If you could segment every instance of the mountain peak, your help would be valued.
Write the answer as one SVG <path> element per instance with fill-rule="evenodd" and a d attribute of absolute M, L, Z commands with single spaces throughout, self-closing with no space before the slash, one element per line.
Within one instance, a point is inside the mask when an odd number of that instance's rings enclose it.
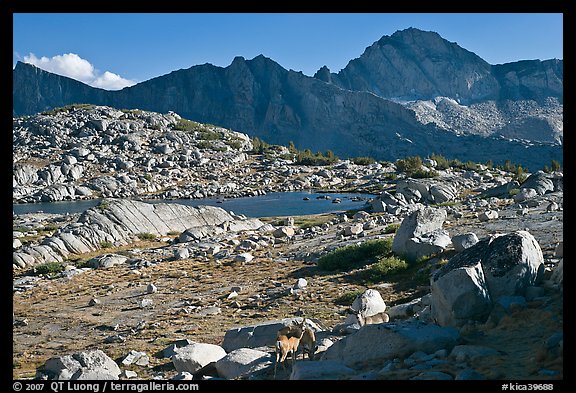
<path fill-rule="evenodd" d="M 396 32 L 390 36 L 384 36 L 369 47 L 359 58 L 352 61 L 336 75 L 332 76 L 333 83 L 350 90 L 368 91 L 385 98 L 403 101 L 422 99 L 432 99 L 439 96 L 451 97 L 461 102 L 465 102 L 493 98 L 498 94 L 498 83 L 491 74 L 491 66 L 477 55 L 441 37 L 438 33 L 410 27 Z"/>
<path fill-rule="evenodd" d="M 432 38 L 445 40 L 436 32 L 432 31 L 427 31 L 412 27 L 403 30 L 399 30 L 392 34 L 390 38 L 405 40 L 411 38 L 411 39 L 426 38 Z"/>
<path fill-rule="evenodd" d="M 26 63 L 21 61 L 17 61 L 16 66 L 15 66 L 13 71 L 19 70 L 17 71 L 26 70 L 33 70 L 33 69 L 45 71 L 40 68 L 30 63 Z"/>
<path fill-rule="evenodd" d="M 324 65 L 315 73 L 313 77 L 328 83 L 331 83 L 331 74 L 329 68 L 325 65 Z"/>
<path fill-rule="evenodd" d="M 244 57 L 242 56 L 238 56 L 234 57 L 234 58 L 231 64 L 231 65 L 237 63 L 235 64 L 241 63 L 245 63 L 246 61 Z"/>

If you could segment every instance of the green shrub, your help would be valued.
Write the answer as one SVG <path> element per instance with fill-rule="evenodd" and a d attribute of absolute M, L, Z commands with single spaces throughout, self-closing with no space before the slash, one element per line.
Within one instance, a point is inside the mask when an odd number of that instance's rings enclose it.
<path fill-rule="evenodd" d="M 103 248 L 109 248 L 113 247 L 113 243 L 109 241 L 104 241 L 100 242 L 100 247 Z"/>
<path fill-rule="evenodd" d="M 58 225 L 54 224 L 49 224 L 45 226 L 41 229 L 41 231 L 50 232 L 55 231 L 59 229 Z"/>
<path fill-rule="evenodd" d="M 308 149 L 303 151 L 299 151 L 296 155 L 296 164 L 300 165 L 317 166 L 324 166 L 332 164 L 338 161 L 340 159 L 330 150 L 326 151 L 326 153 L 316 152 L 318 153 L 314 154 Z"/>
<path fill-rule="evenodd" d="M 356 298 L 358 296 L 365 292 L 363 291 L 365 290 L 353 290 L 355 291 L 350 291 L 343 294 L 336 298 L 334 301 L 337 304 L 346 306 L 350 306 Z"/>
<path fill-rule="evenodd" d="M 298 150 L 295 145 L 293 141 L 289 141 L 288 149 L 290 153 L 295 154 L 299 151 Z"/>
<path fill-rule="evenodd" d="M 438 172 L 434 170 L 430 170 L 426 171 L 426 170 L 419 169 L 407 174 L 412 178 L 431 178 L 438 177 L 439 173 Z"/>
<path fill-rule="evenodd" d="M 363 157 L 365 156 L 361 157 L 356 157 L 352 159 L 352 162 L 357 165 L 368 165 L 372 164 L 376 162 L 373 158 L 369 157 Z"/>
<path fill-rule="evenodd" d="M 103 211 L 109 208 L 109 202 L 103 200 L 98 206 L 97 204 L 97 208 Z"/>
<path fill-rule="evenodd" d="M 551 163 L 551 167 L 552 171 L 560 171 L 561 169 L 562 168 L 560 163 L 556 160 L 552 160 Z"/>
<path fill-rule="evenodd" d="M 345 271 L 354 268 L 361 267 L 374 261 L 376 257 L 386 255 L 391 253 L 392 242 L 393 238 L 388 238 L 377 240 L 370 240 L 360 244 L 350 245 L 336 249 L 318 259 L 318 268 L 322 270 L 331 271 Z"/>
<path fill-rule="evenodd" d="M 395 224 L 391 224 L 387 225 L 384 231 L 385 235 L 386 234 L 394 233 L 399 229 L 400 225 L 399 223 L 393 223 Z"/>
<path fill-rule="evenodd" d="M 40 113 L 43 115 L 53 115 L 62 112 L 67 112 L 71 110 L 85 109 L 89 109 L 94 107 L 96 105 L 90 104 L 86 104 L 74 103 L 76 104 L 72 104 L 61 107 L 54 108 L 50 110 Z"/>
<path fill-rule="evenodd" d="M 201 124 L 193 121 L 182 118 L 180 118 L 177 123 L 174 127 L 174 130 L 183 131 L 190 131 L 188 132 L 202 130 L 202 128 Z"/>
<path fill-rule="evenodd" d="M 449 168 L 450 166 L 450 161 L 443 156 L 438 154 L 432 154 L 429 158 L 433 160 L 437 163 L 436 168 L 439 169 L 444 170 Z"/>
<path fill-rule="evenodd" d="M 379 258 L 377 262 L 371 265 L 367 270 L 363 272 L 364 277 L 366 281 L 374 283 L 382 281 L 393 275 L 406 270 L 409 266 L 406 261 L 395 256 L 388 256 Z"/>
<path fill-rule="evenodd" d="M 257 137 L 252 138 L 252 143 L 253 147 L 252 152 L 256 154 L 263 154 L 267 152 L 271 147 L 271 145 L 269 144 Z"/>
<path fill-rule="evenodd" d="M 400 159 L 396 161 L 396 167 L 399 172 L 403 172 L 408 174 L 416 171 L 421 169 L 423 163 L 421 157 L 417 156 L 411 156 L 413 157 L 408 157 L 404 159 Z"/>
<path fill-rule="evenodd" d="M 220 134 L 214 131 L 209 130 L 205 130 L 199 133 L 198 139 L 209 141 L 216 140 L 220 139 Z"/>
<path fill-rule="evenodd" d="M 156 235 L 151 233 L 138 233 L 136 236 L 141 240 L 152 240 L 156 239 Z"/>
<path fill-rule="evenodd" d="M 471 170 L 475 171 L 479 170 L 479 164 L 471 161 L 467 161 L 463 166 L 465 170 Z"/>
<path fill-rule="evenodd" d="M 233 149 L 235 150 L 239 150 L 241 149 L 243 145 L 241 141 L 237 140 L 232 140 L 224 142 Z"/>
<path fill-rule="evenodd" d="M 48 262 L 43 264 L 37 265 L 34 269 L 38 275 L 51 275 L 59 273 L 63 271 L 64 270 L 64 266 L 59 262 Z"/>
<path fill-rule="evenodd" d="M 210 141 L 206 140 L 201 140 L 197 142 L 197 146 L 198 148 L 203 150 L 212 149 L 212 144 Z"/>

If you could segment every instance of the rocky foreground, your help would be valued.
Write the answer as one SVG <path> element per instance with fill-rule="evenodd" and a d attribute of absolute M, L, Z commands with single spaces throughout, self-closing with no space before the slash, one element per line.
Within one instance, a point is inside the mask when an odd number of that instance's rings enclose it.
<path fill-rule="evenodd" d="M 315 331 L 317 347 L 312 359 L 279 366 L 277 379 L 459 379 L 563 380 L 563 173 L 536 171 L 519 183 L 511 173 L 478 165 L 475 169 L 439 168 L 435 161 L 426 159 L 422 171 L 437 170 L 438 176 L 427 179 L 410 178 L 392 163 L 357 165 L 345 160 L 328 167 L 299 166 L 284 157 L 282 151 L 267 156 L 247 154 L 252 147 L 248 137 L 215 127 L 194 124 L 195 131 L 172 129 L 183 121 L 175 116 L 92 107 L 66 110 L 53 115 L 15 120 L 14 199 L 20 201 L 104 198 L 99 205 L 77 215 L 29 214 L 13 216 L 13 378 L 55 379 L 273 379 L 275 334 L 282 327 L 303 319 Z M 218 208 L 146 203 L 145 197 L 196 197 L 214 195 L 232 196 L 321 187 L 372 191 L 375 195 L 358 211 L 302 217 L 249 218 Z M 395 274 L 381 273 L 375 260 L 330 271 L 318 261 L 345 246 L 374 244 L 390 244 L 390 254 L 408 263 L 406 271 Z M 358 311 L 365 321 L 385 311 L 390 322 L 359 326 Z"/>

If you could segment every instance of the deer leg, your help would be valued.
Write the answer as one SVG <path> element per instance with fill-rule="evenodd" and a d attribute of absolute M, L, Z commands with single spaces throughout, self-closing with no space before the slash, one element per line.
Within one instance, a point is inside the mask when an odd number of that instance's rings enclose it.
<path fill-rule="evenodd" d="M 276 379 L 277 368 L 278 362 L 280 358 L 280 354 L 277 348 L 276 351 L 276 360 L 274 366 L 274 379 Z"/>

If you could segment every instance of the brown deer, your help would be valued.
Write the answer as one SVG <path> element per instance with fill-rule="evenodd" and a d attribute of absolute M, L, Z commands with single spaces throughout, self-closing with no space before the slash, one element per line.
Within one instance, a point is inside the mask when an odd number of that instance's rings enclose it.
<path fill-rule="evenodd" d="M 313 329 L 308 326 L 305 326 L 303 335 L 300 341 L 302 348 L 302 359 L 305 360 L 305 354 L 309 354 L 308 355 L 309 360 L 314 360 L 314 355 L 318 347 L 316 344 L 316 339 L 315 334 Z"/>
<path fill-rule="evenodd" d="M 303 318 L 301 323 L 291 324 L 280 329 L 277 334 L 277 338 L 275 348 L 276 356 L 276 360 L 274 368 L 274 380 L 276 377 L 277 366 L 279 362 L 281 362 L 285 371 L 286 369 L 284 362 L 289 352 L 291 354 L 292 362 L 292 368 L 296 360 L 296 352 L 304 334 L 305 326 L 305 320 Z"/>
<path fill-rule="evenodd" d="M 370 324 L 386 323 L 389 322 L 389 316 L 386 312 L 381 312 L 374 315 L 368 316 L 364 316 L 365 310 L 364 308 L 357 311 L 352 309 L 351 308 L 352 313 L 357 317 L 360 327 Z"/>

